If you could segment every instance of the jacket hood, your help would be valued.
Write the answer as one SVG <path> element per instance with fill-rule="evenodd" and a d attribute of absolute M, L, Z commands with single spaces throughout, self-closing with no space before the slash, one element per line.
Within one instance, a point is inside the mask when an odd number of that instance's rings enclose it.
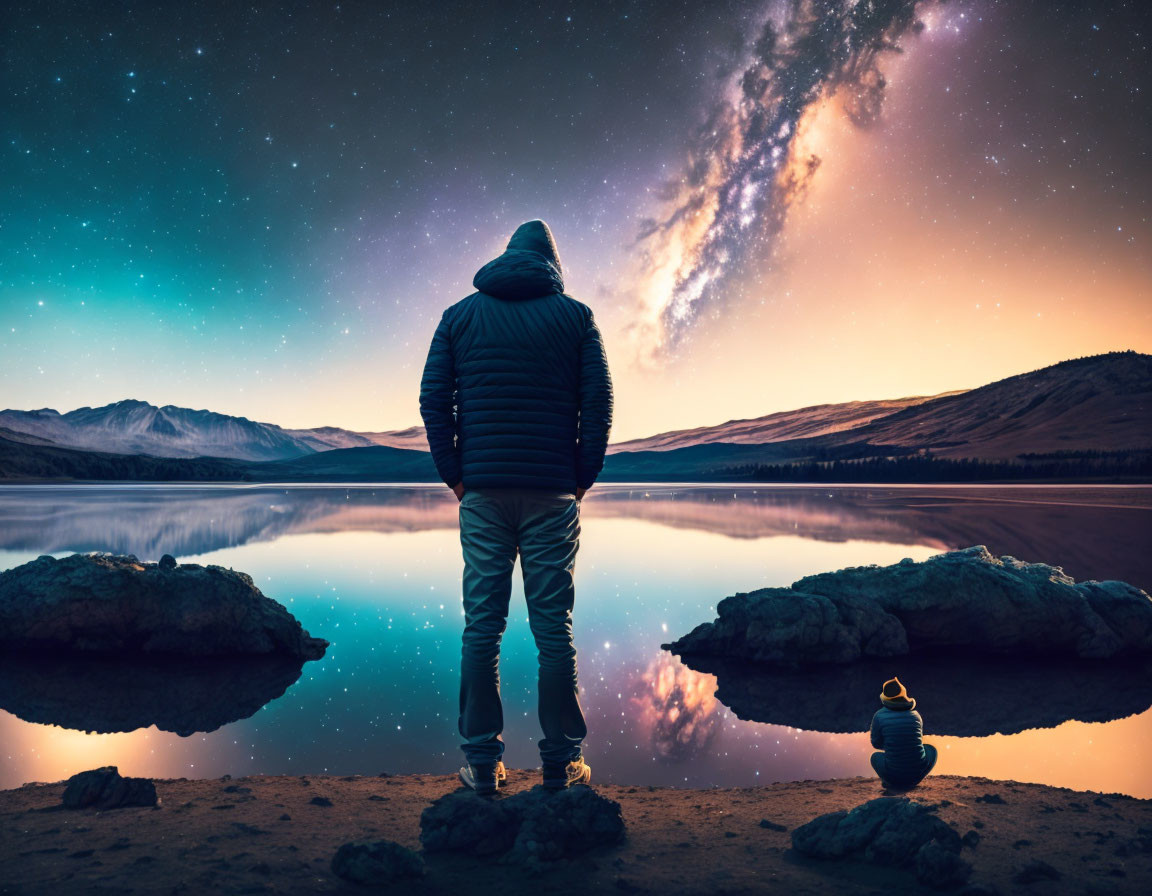
<path fill-rule="evenodd" d="M 555 242 L 548 225 L 542 220 L 536 219 L 521 224 L 511 237 L 503 254 L 484 265 L 475 275 L 472 285 L 481 292 L 505 300 L 524 300 L 564 292 L 562 269 Z"/>
<path fill-rule="evenodd" d="M 902 697 L 892 698 L 881 697 L 881 702 L 883 706 L 895 711 L 910 710 L 915 709 L 916 703 L 915 698 L 906 698 Z"/>

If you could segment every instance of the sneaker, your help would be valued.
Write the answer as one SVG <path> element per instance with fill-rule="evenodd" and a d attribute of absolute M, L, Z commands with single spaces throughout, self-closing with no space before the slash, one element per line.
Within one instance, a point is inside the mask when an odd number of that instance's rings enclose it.
<path fill-rule="evenodd" d="M 459 778 L 462 783 L 477 793 L 483 795 L 492 794 L 496 792 L 500 784 L 506 781 L 506 771 L 502 761 L 498 761 L 494 764 L 483 763 L 476 765 L 467 764 L 459 769 Z"/>
<path fill-rule="evenodd" d="M 547 789 L 563 789 L 575 784 L 589 784 L 591 776 L 591 770 L 582 757 L 578 758 L 565 764 L 544 763 L 542 768 L 543 784 Z"/>

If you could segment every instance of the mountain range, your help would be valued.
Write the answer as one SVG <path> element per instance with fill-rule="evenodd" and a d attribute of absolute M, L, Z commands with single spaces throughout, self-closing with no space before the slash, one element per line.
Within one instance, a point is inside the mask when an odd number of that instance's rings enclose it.
<path fill-rule="evenodd" d="M 84 407 L 65 413 L 49 408 L 28 411 L 8 409 L 0 411 L 0 428 L 46 439 L 59 446 L 125 454 L 147 454 L 159 457 L 185 458 L 209 456 L 256 461 L 282 460 L 334 449 L 377 446 L 420 449 L 424 439 L 422 427 L 392 432 L 359 433 L 332 427 L 292 429 L 201 409 L 196 410 L 168 405 L 158 407 L 147 402 L 129 399 L 98 408 Z"/>
<path fill-rule="evenodd" d="M 921 476 L 929 459 L 957 474 L 964 463 L 974 464 L 969 473 L 1078 476 L 1078 469 L 1116 475 L 1142 475 L 1152 456 L 1152 356 L 1129 351 L 1074 359 L 975 388 L 928 396 L 822 405 L 694 429 L 674 431 L 612 445 L 602 478 L 606 481 L 658 481 L 797 478 L 791 471 L 869 473 L 879 465 L 920 462 L 897 475 Z M 82 408 L 63 414 L 51 409 L 0 411 L 0 479 L 94 479 L 290 481 L 437 481 L 421 427 L 379 432 L 356 432 L 333 427 L 291 429 L 212 412 L 127 400 L 100 408 Z"/>

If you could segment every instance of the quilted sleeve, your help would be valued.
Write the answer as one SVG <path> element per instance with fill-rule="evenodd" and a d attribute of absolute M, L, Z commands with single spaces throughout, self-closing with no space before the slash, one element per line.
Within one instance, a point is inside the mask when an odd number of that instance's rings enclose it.
<path fill-rule="evenodd" d="M 425 427 L 431 455 L 439 475 L 450 488 L 461 482 L 461 464 L 457 438 L 456 396 L 457 381 L 448 315 L 446 311 L 437 327 L 432 340 L 423 373 L 420 389 L 420 411 Z"/>
<path fill-rule="evenodd" d="M 580 370 L 580 409 L 577 484 L 580 488 L 590 488 L 602 469 L 612 421 L 613 403 L 612 384 L 601 333 L 590 311 L 587 326 L 581 343 Z"/>

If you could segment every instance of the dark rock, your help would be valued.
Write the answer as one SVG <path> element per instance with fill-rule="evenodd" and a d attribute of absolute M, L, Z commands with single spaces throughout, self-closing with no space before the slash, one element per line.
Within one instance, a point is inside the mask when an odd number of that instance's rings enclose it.
<path fill-rule="evenodd" d="M 975 830 L 970 830 L 961 837 L 963 845 L 969 848 L 975 848 L 979 843 L 981 839 L 981 835 Z"/>
<path fill-rule="evenodd" d="M 47 555 L 0 574 L 0 647 L 9 650 L 37 650 L 119 654 L 161 654 L 185 656 L 284 655 L 302 660 L 322 657 L 328 642 L 310 636 L 283 606 L 262 594 L 248 575 L 221 567 L 184 564 L 172 571 L 122 555 L 77 553 L 58 561 Z"/>
<path fill-rule="evenodd" d="M 623 837 L 625 828 L 619 804 L 601 796 L 587 786 L 575 786 L 559 791 L 550 791 L 538 786 L 505 798 L 485 799 L 469 791 L 457 791 L 440 798 L 423 812 L 421 818 L 421 843 L 426 851 L 464 851 L 479 855 L 505 854 L 506 861 L 528 864 L 551 861 L 617 843 Z"/>
<path fill-rule="evenodd" d="M 957 857 L 961 847 L 960 837 L 954 830 L 924 805 L 902 797 L 880 797 L 848 811 L 842 810 L 820 816 L 792 831 L 792 847 L 803 855 L 821 859 L 858 858 L 879 865 L 916 868 L 917 875 L 948 882 L 934 885 L 955 886 L 967 879 L 971 869 L 967 863 L 945 859 L 942 852 Z M 931 846 L 922 859 L 920 853 Z"/>
<path fill-rule="evenodd" d="M 171 570 L 176 569 L 177 563 L 174 557 L 169 554 L 164 554 L 160 559 L 158 563 L 159 568 L 163 570 Z"/>
<path fill-rule="evenodd" d="M 988 793 L 975 798 L 974 802 L 999 805 L 1004 805 L 1005 801 L 999 794 L 993 793 Z"/>
<path fill-rule="evenodd" d="M 443 796 L 422 812 L 420 822 L 421 830 L 420 841 L 426 852 L 462 851 L 481 856 L 507 852 L 514 842 L 522 819 L 519 804 L 512 804 L 512 799 L 486 799 L 470 791 L 456 791 Z"/>
<path fill-rule="evenodd" d="M 1017 656 L 1054 655 L 1096 659 L 1152 652 L 1152 599 L 1142 590 L 1122 582 L 1076 582 L 1057 567 L 991 555 L 983 545 L 940 554 L 919 563 L 906 559 L 895 565 L 856 567 L 802 578 L 789 588 L 769 588 L 725 598 L 717 607 L 718 620 L 701 625 L 666 648 L 679 655 L 706 654 L 786 666 L 824 662 L 845 663 L 868 657 L 884 657 L 944 648 Z"/>
<path fill-rule="evenodd" d="M 953 851 L 943 846 L 937 841 L 933 840 L 923 845 L 915 855 L 915 868 L 917 880 L 923 885 L 938 889 L 947 889 L 957 887 L 966 882 L 972 873 L 972 866 Z"/>
<path fill-rule="evenodd" d="M 155 725 L 158 729 L 186 736 L 199 732 L 211 732 L 231 722 L 252 716 L 263 706 L 282 695 L 301 675 L 303 662 L 290 657 L 270 656 L 201 658 L 151 657 L 120 658 L 88 655 L 53 656 L 41 653 L 10 653 L 0 657 L 0 707 L 26 721 L 100 733 L 131 731 Z"/>
<path fill-rule="evenodd" d="M 320 796 L 316 796 L 310 800 L 310 804 L 321 807 L 330 807 L 333 805 L 332 801 L 328 798 Z"/>
<path fill-rule="evenodd" d="M 136 806 L 156 806 L 158 801 L 154 782 L 145 778 L 123 778 L 114 765 L 79 773 L 69 778 L 63 796 L 64 808 L 75 809 L 89 808 L 106 809 Z"/>
<path fill-rule="evenodd" d="M 773 822 L 767 819 L 762 819 L 759 823 L 759 827 L 778 832 L 785 832 L 789 829 L 786 826 Z"/>
<path fill-rule="evenodd" d="M 1061 879 L 1061 873 L 1051 865 L 1041 860 L 1035 860 L 1028 863 L 1013 876 L 1013 882 L 1020 884 L 1030 884 L 1045 881 L 1056 881 Z"/>
<path fill-rule="evenodd" d="M 380 840 L 372 842 L 352 842 L 341 845 L 331 861 L 331 870 L 337 876 L 356 883 L 372 885 L 385 885 L 400 881 L 420 878 L 425 872 L 425 864 L 420 855 L 392 841 Z"/>

